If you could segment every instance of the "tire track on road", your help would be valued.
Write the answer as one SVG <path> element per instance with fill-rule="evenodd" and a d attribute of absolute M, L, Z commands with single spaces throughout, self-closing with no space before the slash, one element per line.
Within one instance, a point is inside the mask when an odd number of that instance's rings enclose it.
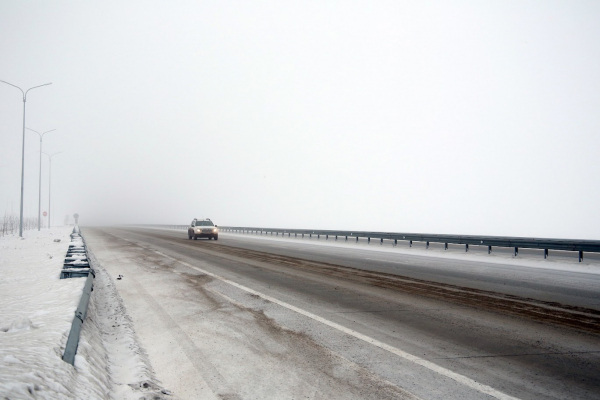
<path fill-rule="evenodd" d="M 196 249 L 210 255 L 220 257 L 234 256 L 238 262 L 244 262 L 248 264 L 253 261 L 283 266 L 313 272 L 317 274 L 326 275 L 351 281 L 447 301 L 476 308 L 533 319 L 537 321 L 579 329 L 591 333 L 600 334 L 600 311 L 593 309 L 545 301 L 471 288 L 417 279 L 399 275 L 386 273 L 369 271 L 351 267 L 256 251 L 209 242 L 200 244 L 183 242 L 176 244 Z"/>
<path fill-rule="evenodd" d="M 152 310 L 155 315 L 159 318 L 165 331 L 172 335 L 176 344 L 181 348 L 188 359 L 194 366 L 204 381 L 216 396 L 225 400 L 241 400 L 241 397 L 237 394 L 226 384 L 226 380 L 219 372 L 216 367 L 209 362 L 202 350 L 195 346 L 192 340 L 172 317 L 163 308 L 155 298 L 135 279 L 134 274 L 128 274 L 128 282 L 132 283 L 138 294 Z M 143 249 L 143 247 L 126 239 L 115 236 L 141 249 Z M 158 253 L 156 250 L 151 251 Z"/>
<path fill-rule="evenodd" d="M 387 351 L 397 356 L 421 366 L 440 375 L 451 379 L 478 392 L 500 400 L 520 400 L 517 398 L 509 395 L 482 383 L 436 364 L 430 361 L 414 355 L 363 334 L 288 303 L 267 295 L 203 269 L 184 261 L 170 256 L 157 250 L 145 247 L 125 238 L 112 234 L 114 236 L 122 240 L 133 244 L 166 258 L 177 262 L 185 266 L 212 277 L 234 287 L 288 309 L 360 340 Z M 209 250 L 204 249 L 200 250 L 210 255 L 223 257 L 232 259 L 238 262 L 252 263 L 252 260 L 249 261 L 239 257 L 225 254 Z M 250 251 L 252 253 L 256 253 L 265 254 L 265 253 Z"/>

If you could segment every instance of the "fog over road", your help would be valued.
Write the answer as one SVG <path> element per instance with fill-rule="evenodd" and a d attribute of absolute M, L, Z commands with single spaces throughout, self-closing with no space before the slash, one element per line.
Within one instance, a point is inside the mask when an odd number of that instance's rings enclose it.
<path fill-rule="evenodd" d="M 377 245 L 353 247 L 299 239 L 276 239 L 221 233 L 218 241 L 189 241 L 185 231 L 105 227 L 81 229 L 92 252 L 111 276 L 124 275 L 116 284 L 159 379 L 180 398 L 403 398 L 446 399 L 451 398 L 588 399 L 600 398 L 600 264 L 573 265 L 573 272 L 549 262 L 548 269 L 520 265 L 512 259 L 473 257 L 467 260 L 403 252 Z"/>

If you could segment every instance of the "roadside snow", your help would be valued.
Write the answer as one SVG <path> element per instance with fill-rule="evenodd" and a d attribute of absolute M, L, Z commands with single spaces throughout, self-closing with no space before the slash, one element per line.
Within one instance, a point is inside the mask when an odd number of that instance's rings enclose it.
<path fill-rule="evenodd" d="M 0 398 L 19 399 L 31 398 L 40 399 L 55 399 L 106 398 L 109 386 L 104 374 L 85 365 L 87 361 L 79 353 L 76 360 L 76 368 L 63 361 L 62 356 L 73 318 L 82 293 L 84 279 L 59 279 L 65 254 L 70 242 L 70 226 L 41 231 L 26 231 L 24 240 L 11 235 L 0 239 Z M 53 240 L 60 239 L 60 243 Z"/>
<path fill-rule="evenodd" d="M 74 367 L 63 361 L 62 356 L 75 312 L 81 297 L 85 278 L 60 279 L 60 273 L 70 241 L 71 226 L 40 231 L 26 231 L 24 240 L 13 235 L 0 238 L 0 399 L 166 399 L 170 392 L 161 388 L 155 379 L 144 351 L 140 348 L 132 325 L 113 283 L 90 253 L 90 260 L 97 273 L 87 315 L 82 330 Z M 84 255 L 72 257 L 76 264 Z M 83 241 L 74 244 L 82 246 Z"/>
<path fill-rule="evenodd" d="M 84 328 L 95 334 L 101 332 L 104 340 L 105 360 L 112 384 L 112 397 L 121 400 L 138 400 L 150 399 L 154 400 L 167 399 L 176 400 L 169 391 L 161 387 L 161 382 L 156 379 L 146 352 L 140 344 L 131 319 L 127 312 L 122 299 L 113 280 L 95 257 L 92 248 L 88 246 L 88 253 L 90 264 L 96 272 L 95 288 Z M 90 328 L 88 320 L 92 319 L 94 327 Z"/>

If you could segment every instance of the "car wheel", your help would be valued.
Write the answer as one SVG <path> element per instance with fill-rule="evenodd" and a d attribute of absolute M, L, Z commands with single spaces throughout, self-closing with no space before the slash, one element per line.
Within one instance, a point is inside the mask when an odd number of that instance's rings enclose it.
<path fill-rule="evenodd" d="M 215 240 L 218 240 L 218 235 L 216 235 L 212 238 Z"/>
<path fill-rule="evenodd" d="M 191 240 L 192 239 L 192 235 L 190 235 L 189 231 L 188 234 L 188 239 Z"/>
<path fill-rule="evenodd" d="M 195 234 L 193 237 L 194 240 L 197 240 L 197 236 Z"/>

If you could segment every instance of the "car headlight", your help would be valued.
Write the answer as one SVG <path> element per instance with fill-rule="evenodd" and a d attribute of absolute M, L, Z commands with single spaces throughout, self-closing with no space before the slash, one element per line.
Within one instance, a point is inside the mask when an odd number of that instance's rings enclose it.
<path fill-rule="evenodd" d="M 213 232 L 217 232 L 218 231 L 216 227 L 215 229 L 214 227 Z"/>
<path fill-rule="evenodd" d="M 197 231 L 199 234 L 201 231 L 201 229 L 198 228 Z"/>

